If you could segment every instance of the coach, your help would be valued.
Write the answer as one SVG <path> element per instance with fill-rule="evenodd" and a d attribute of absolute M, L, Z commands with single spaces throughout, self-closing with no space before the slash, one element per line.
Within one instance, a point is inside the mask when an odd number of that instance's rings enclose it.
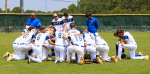
<path fill-rule="evenodd" d="M 87 19 L 86 20 L 86 24 L 88 28 L 88 32 L 95 33 L 97 33 L 97 29 L 99 28 L 99 24 L 97 19 L 91 16 L 93 15 L 89 12 L 87 12 L 86 15 Z"/>
<path fill-rule="evenodd" d="M 40 24 L 41 26 L 41 24 L 40 20 L 36 18 L 36 14 L 35 13 L 31 13 L 31 18 L 28 19 L 26 23 L 26 27 L 31 26 L 33 26 L 35 28 L 37 24 Z"/>

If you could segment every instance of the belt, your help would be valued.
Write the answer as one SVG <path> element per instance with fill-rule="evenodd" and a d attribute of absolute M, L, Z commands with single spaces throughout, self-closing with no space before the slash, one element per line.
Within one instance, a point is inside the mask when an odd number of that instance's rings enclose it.
<path fill-rule="evenodd" d="M 19 45 L 25 45 L 25 43 L 16 43 Z"/>
<path fill-rule="evenodd" d="M 89 46 L 94 46 L 95 48 L 95 45 L 91 44 L 86 44 Z"/>
<path fill-rule="evenodd" d="M 79 46 L 81 45 L 75 44 L 73 45 L 78 46 Z M 85 46 L 80 46 L 83 47 Z"/>
<path fill-rule="evenodd" d="M 16 44 L 18 43 L 14 43 L 12 44 Z"/>
<path fill-rule="evenodd" d="M 59 46 L 66 47 L 62 45 L 57 45 L 55 46 Z"/>

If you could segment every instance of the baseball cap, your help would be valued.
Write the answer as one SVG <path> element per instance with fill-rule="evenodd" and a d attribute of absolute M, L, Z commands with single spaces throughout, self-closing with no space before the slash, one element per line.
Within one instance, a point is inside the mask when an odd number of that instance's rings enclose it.
<path fill-rule="evenodd" d="M 38 28 L 42 27 L 41 26 L 41 23 L 39 23 L 35 26 Z"/>

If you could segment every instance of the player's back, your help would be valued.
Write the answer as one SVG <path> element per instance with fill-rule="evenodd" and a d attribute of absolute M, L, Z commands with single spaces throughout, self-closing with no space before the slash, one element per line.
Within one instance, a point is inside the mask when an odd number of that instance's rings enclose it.
<path fill-rule="evenodd" d="M 55 45 L 60 45 L 65 46 L 66 44 L 65 43 L 65 39 L 63 39 L 63 31 L 57 31 L 54 33 L 55 39 Z"/>
<path fill-rule="evenodd" d="M 72 41 L 74 45 L 79 45 L 84 46 L 84 40 L 82 36 L 71 36 L 71 41 Z M 70 34 L 72 35 L 76 33 L 77 35 L 77 33 L 80 34 L 80 32 L 79 31 L 75 29 L 71 29 L 70 31 L 69 29 Z"/>
<path fill-rule="evenodd" d="M 44 43 L 46 39 L 46 34 L 44 33 L 38 33 L 36 36 L 35 43 L 33 44 L 37 45 L 41 45 L 41 47 Z"/>
<path fill-rule="evenodd" d="M 108 45 L 106 41 L 99 35 L 98 34 L 95 38 L 95 43 L 98 44 L 104 45 Z"/>
<path fill-rule="evenodd" d="M 132 35 L 131 36 L 131 32 L 130 34 L 127 30 L 124 34 L 125 40 L 128 40 L 128 43 L 131 44 L 136 44 L 136 43 Z"/>
<path fill-rule="evenodd" d="M 23 37 L 23 35 L 19 36 L 14 42 L 14 43 L 18 43 Z"/>
<path fill-rule="evenodd" d="M 30 44 L 32 40 L 32 38 L 34 34 L 33 32 L 28 32 L 30 33 L 26 33 L 26 35 L 21 39 L 20 43 Z"/>
<path fill-rule="evenodd" d="M 95 44 L 95 37 L 93 33 L 85 33 L 84 32 L 83 37 L 87 44 Z"/>

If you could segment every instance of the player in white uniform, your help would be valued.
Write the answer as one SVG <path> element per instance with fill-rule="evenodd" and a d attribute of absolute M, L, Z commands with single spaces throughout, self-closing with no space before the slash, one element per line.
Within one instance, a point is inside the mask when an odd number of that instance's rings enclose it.
<path fill-rule="evenodd" d="M 56 31 L 66 31 L 66 25 L 64 25 L 64 23 L 63 19 L 59 18 L 58 19 L 58 14 L 56 13 L 53 14 L 54 19 L 53 19 L 51 24 L 50 27 L 53 26 L 56 28 Z"/>
<path fill-rule="evenodd" d="M 83 63 L 84 49 L 84 40 L 82 36 L 74 36 L 75 32 L 76 33 L 80 34 L 80 32 L 74 28 L 76 27 L 74 23 L 72 23 L 70 24 L 71 30 L 67 33 L 69 34 L 68 38 L 72 43 L 73 45 L 72 46 L 68 46 L 67 49 L 67 62 L 70 63 L 70 53 L 77 53 L 77 59 L 78 57 L 77 63 L 79 63 L 79 65 L 82 65 Z"/>
<path fill-rule="evenodd" d="M 137 44 L 134 39 L 132 35 L 130 35 L 132 34 L 126 31 L 125 33 L 124 29 L 122 29 L 118 31 L 118 35 L 124 37 L 124 43 L 119 43 L 118 52 L 118 57 L 121 58 L 122 48 L 130 50 L 129 51 L 129 55 L 131 59 L 141 59 L 148 60 L 149 56 L 148 55 L 146 56 L 139 56 L 135 57 L 135 52 L 137 48 Z"/>
<path fill-rule="evenodd" d="M 65 40 L 63 37 L 64 34 L 62 34 L 66 32 L 63 31 L 57 31 L 53 34 L 55 38 L 55 46 L 54 47 L 55 51 L 54 49 L 55 55 L 55 62 L 53 63 L 57 63 L 58 61 L 61 62 L 65 62 L 66 51 L 66 47 Z"/>
<path fill-rule="evenodd" d="M 49 43 L 53 45 L 54 45 L 54 43 L 50 41 L 49 37 L 45 35 L 47 34 L 43 33 L 45 28 L 44 26 L 41 26 L 39 30 L 40 30 L 38 34 L 36 36 L 35 42 L 33 41 L 34 44 L 32 45 L 32 49 L 36 52 L 37 56 L 37 58 L 31 57 L 29 55 L 28 59 L 28 63 L 32 62 L 31 61 L 31 60 L 36 62 L 41 63 L 42 61 L 42 47 L 46 39 L 47 40 L 48 40 Z"/>
<path fill-rule="evenodd" d="M 44 61 L 47 57 L 50 49 L 54 48 L 54 45 L 49 44 L 48 40 L 45 40 L 44 44 L 42 45 L 45 47 L 42 47 L 42 57 Z M 51 27 L 50 29 L 45 31 L 45 33 L 49 38 L 50 36 L 50 32 L 54 31 L 53 30 Z"/>
<path fill-rule="evenodd" d="M 31 41 L 34 36 L 35 36 L 33 32 L 29 32 L 31 31 L 32 28 L 33 30 L 33 27 L 29 27 L 29 30 L 28 28 L 27 32 L 25 36 L 22 36 L 21 40 L 17 43 L 17 49 L 18 55 L 16 54 L 17 55 L 13 54 L 10 54 L 9 58 L 6 60 L 9 61 L 13 59 L 14 60 L 21 60 L 25 59 L 25 52 L 31 49 L 32 47 Z"/>
<path fill-rule="evenodd" d="M 85 48 L 85 52 L 88 52 L 90 55 L 92 61 L 96 60 L 96 50 L 95 37 L 93 33 L 87 32 L 89 33 L 85 33 L 84 32 L 83 37 L 85 41 L 86 47 Z M 101 63 L 102 63 L 102 61 L 98 62 Z"/>
<path fill-rule="evenodd" d="M 101 57 L 102 61 L 109 61 L 107 62 L 113 61 L 117 63 L 118 61 L 115 57 L 111 56 L 113 57 L 108 57 L 109 47 L 105 40 L 99 35 L 98 34 L 96 35 L 95 33 L 95 36 L 96 40 L 95 38 L 96 43 L 96 47 L 97 55 L 96 55 L 98 59 L 99 51 L 101 52 Z"/>

